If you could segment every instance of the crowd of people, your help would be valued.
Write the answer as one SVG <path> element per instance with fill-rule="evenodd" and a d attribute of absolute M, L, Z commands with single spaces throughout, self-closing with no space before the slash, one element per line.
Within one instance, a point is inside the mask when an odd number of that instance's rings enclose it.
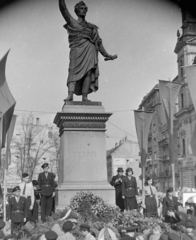
<path fill-rule="evenodd" d="M 171 239 L 171 240 L 180 239 L 189 239 L 196 240 L 196 206 L 194 203 L 190 203 L 186 202 L 184 208 L 182 203 L 178 201 L 178 197 L 174 196 L 174 192 L 172 186 L 167 189 L 165 197 L 163 199 L 159 199 L 157 190 L 155 186 L 153 186 L 153 178 L 147 177 L 144 185 L 145 199 L 143 205 L 137 201 L 137 197 L 141 192 L 139 193 L 137 186 L 136 178 L 133 176 L 133 172 L 132 168 L 126 168 L 126 176 L 123 175 L 123 168 L 118 168 L 117 175 L 113 176 L 110 184 L 115 187 L 116 197 L 116 205 L 120 208 L 122 212 L 127 211 L 125 212 L 135 209 L 139 210 L 142 205 L 144 216 L 151 218 L 155 218 L 160 219 L 161 223 L 157 224 L 153 227 L 153 232 L 149 238 L 151 240 L 157 240 L 162 239 L 166 240 Z M 165 228 L 163 232 L 162 228 L 165 227 L 164 223 L 170 226 L 172 231 L 166 233 Z M 127 235 L 125 240 L 128 240 Z"/>

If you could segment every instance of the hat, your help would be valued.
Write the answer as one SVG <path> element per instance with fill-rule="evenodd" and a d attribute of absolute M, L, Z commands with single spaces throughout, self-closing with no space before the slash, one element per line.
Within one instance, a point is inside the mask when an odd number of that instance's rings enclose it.
<path fill-rule="evenodd" d="M 186 224 L 186 228 L 193 228 L 193 223 L 191 221 L 187 221 Z"/>
<path fill-rule="evenodd" d="M 131 226 L 126 228 L 126 232 L 135 232 L 136 228 L 135 226 Z"/>
<path fill-rule="evenodd" d="M 121 167 L 120 166 L 117 170 L 117 172 L 124 172 L 123 168 Z"/>
<path fill-rule="evenodd" d="M 38 181 L 36 180 L 32 180 L 32 182 L 33 186 L 37 186 L 38 185 Z"/>
<path fill-rule="evenodd" d="M 13 192 L 20 191 L 20 187 L 18 186 L 17 186 L 13 188 L 12 191 Z"/>
<path fill-rule="evenodd" d="M 3 229 L 5 227 L 5 223 L 1 218 L 0 220 L 0 229 Z"/>
<path fill-rule="evenodd" d="M 0 232 L 0 239 L 4 237 L 4 233 L 1 229 Z"/>
<path fill-rule="evenodd" d="M 169 192 L 173 192 L 173 188 L 171 187 L 170 186 L 167 190 L 167 194 Z"/>
<path fill-rule="evenodd" d="M 64 222 L 64 223 L 62 228 L 64 232 L 68 232 L 72 230 L 73 226 L 73 223 L 71 221 L 68 221 Z"/>
<path fill-rule="evenodd" d="M 48 163 L 44 163 L 41 167 L 41 168 L 45 169 L 43 168 L 49 167 L 49 164 Z"/>
<path fill-rule="evenodd" d="M 22 178 L 25 178 L 29 176 L 29 174 L 27 173 L 22 173 Z"/>
<path fill-rule="evenodd" d="M 58 236 L 55 232 L 50 230 L 51 231 L 46 232 L 45 234 L 45 238 L 48 240 L 55 240 L 59 237 Z"/>
<path fill-rule="evenodd" d="M 80 230 L 86 230 L 90 231 L 90 226 L 87 224 L 85 223 L 80 225 Z"/>

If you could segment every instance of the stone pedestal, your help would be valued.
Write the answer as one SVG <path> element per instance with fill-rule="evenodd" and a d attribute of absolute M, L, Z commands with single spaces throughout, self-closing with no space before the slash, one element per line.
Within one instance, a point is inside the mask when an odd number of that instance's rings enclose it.
<path fill-rule="evenodd" d="M 115 194 L 114 190 L 107 181 L 106 149 L 105 134 L 105 124 L 111 115 L 111 113 L 105 113 L 104 107 L 102 106 L 101 102 L 66 102 L 61 112 L 57 113 L 54 122 L 60 129 L 60 152 L 59 173 L 58 180 L 59 178 L 58 193 L 58 208 L 63 208 L 70 204 L 70 200 L 78 191 L 90 191 L 103 198 L 108 203 L 114 205 L 115 203 Z"/>

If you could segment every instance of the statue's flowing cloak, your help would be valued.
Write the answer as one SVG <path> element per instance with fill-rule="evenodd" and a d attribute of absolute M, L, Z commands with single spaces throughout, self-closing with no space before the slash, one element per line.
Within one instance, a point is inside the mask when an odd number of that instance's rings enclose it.
<path fill-rule="evenodd" d="M 68 24 L 64 25 L 69 35 L 70 53 L 70 57 L 69 72 L 67 82 L 67 86 L 71 82 L 76 82 L 75 93 L 77 95 L 82 95 L 82 86 L 84 79 L 85 74 L 90 71 L 91 82 L 89 90 L 89 93 L 93 92 L 98 90 L 98 79 L 99 75 L 98 60 L 98 46 L 102 41 L 99 36 L 98 29 L 95 25 L 86 22 L 83 24 L 81 24 L 82 28 L 71 28 Z"/>

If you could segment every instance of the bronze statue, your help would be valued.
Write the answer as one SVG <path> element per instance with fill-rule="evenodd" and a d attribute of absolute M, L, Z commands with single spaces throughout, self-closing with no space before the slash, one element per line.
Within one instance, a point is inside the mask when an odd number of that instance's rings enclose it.
<path fill-rule="evenodd" d="M 106 61 L 115 59 L 118 55 L 109 55 L 103 47 L 102 40 L 99 36 L 97 26 L 86 21 L 85 18 L 88 9 L 85 3 L 82 1 L 75 5 L 75 12 L 78 18 L 77 21 L 72 17 L 69 12 L 66 5 L 65 0 L 59 0 L 59 7 L 62 14 L 67 24 L 63 25 L 67 30 L 69 37 L 70 51 L 70 55 L 69 72 L 67 81 L 68 91 L 68 97 L 63 101 L 73 101 L 73 94 L 82 95 L 82 101 L 89 101 L 87 97 L 89 93 L 93 92 L 98 90 L 98 79 L 99 75 L 98 60 L 98 51 L 104 56 Z"/>

